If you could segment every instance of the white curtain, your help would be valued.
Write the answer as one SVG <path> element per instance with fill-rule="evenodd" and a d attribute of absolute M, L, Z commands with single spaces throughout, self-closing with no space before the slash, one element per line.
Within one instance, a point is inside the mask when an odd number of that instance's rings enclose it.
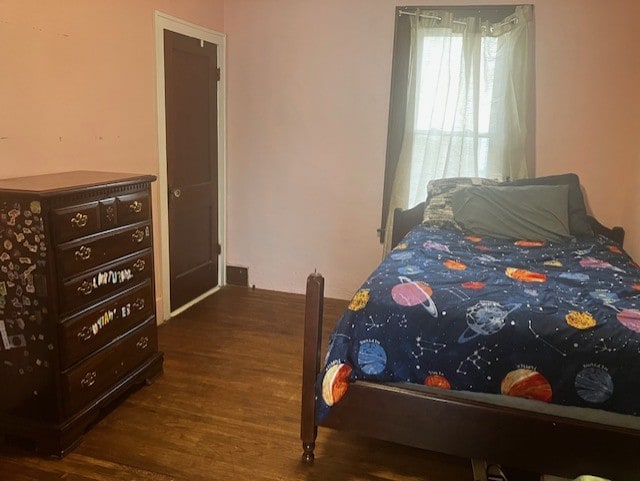
<path fill-rule="evenodd" d="M 453 12 L 418 10 L 411 19 L 411 47 L 407 99 L 407 111 L 404 137 L 392 188 L 385 243 L 388 250 L 392 229 L 393 209 L 412 207 L 426 199 L 428 182 L 432 179 L 454 177 L 484 177 L 496 179 L 528 177 L 527 138 L 533 83 L 533 6 L 517 6 L 514 14 L 492 24 L 479 17 L 454 18 Z"/>

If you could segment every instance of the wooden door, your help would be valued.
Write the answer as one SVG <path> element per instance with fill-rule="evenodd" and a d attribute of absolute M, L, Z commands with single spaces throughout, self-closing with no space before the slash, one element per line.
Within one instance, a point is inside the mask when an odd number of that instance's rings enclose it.
<path fill-rule="evenodd" d="M 218 285 L 218 258 L 220 251 L 218 236 L 218 126 L 217 83 L 219 76 L 217 65 L 217 45 L 166 30 L 164 35 L 167 166 L 169 219 L 170 299 L 172 311 Z"/>

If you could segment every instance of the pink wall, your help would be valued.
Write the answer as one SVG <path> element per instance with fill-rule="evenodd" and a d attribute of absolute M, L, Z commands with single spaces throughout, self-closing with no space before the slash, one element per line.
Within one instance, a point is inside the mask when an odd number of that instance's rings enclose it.
<path fill-rule="evenodd" d="M 0 177 L 11 177 L 69 170 L 105 170 L 157 174 L 156 79 L 154 9 L 218 31 L 223 31 L 223 0 L 75 0 L 53 1 L 29 0 L 0 0 L 0 123 Z M 156 266 L 160 260 L 159 227 L 155 222 Z M 155 212 L 159 212 L 156 191 L 154 186 Z M 156 276 L 156 285 L 160 287 L 160 268 Z"/>
<path fill-rule="evenodd" d="M 638 54 L 638 43 L 632 30 L 625 26 L 625 19 L 640 14 L 640 5 L 633 0 L 610 2 L 590 1 L 545 2 L 537 8 L 537 123 L 538 135 L 537 144 L 538 174 L 573 170 L 579 174 L 585 189 L 588 208 L 606 224 L 623 224 L 629 233 L 627 250 L 640 259 L 640 225 L 630 220 L 637 217 L 638 203 L 629 203 L 640 185 L 637 167 L 640 156 L 640 147 L 637 140 L 640 129 L 640 58 Z M 543 22 L 543 15 L 558 14 L 556 21 Z M 565 33 L 562 26 L 571 21 L 572 31 Z"/>
<path fill-rule="evenodd" d="M 250 281 L 259 287 L 302 292 L 307 274 L 316 268 L 326 276 L 328 295 L 348 298 L 380 260 L 381 250 L 375 233 L 379 223 L 385 151 L 395 0 L 325 0 L 321 3 L 296 0 L 234 0 L 225 3 L 225 30 L 228 36 L 228 154 L 229 158 L 228 263 L 249 266 Z M 536 7 L 537 117 L 537 175 L 574 171 L 581 176 L 591 210 L 606 224 L 624 223 L 628 231 L 628 251 L 640 259 L 640 224 L 638 220 L 638 187 L 640 154 L 637 139 L 640 128 L 640 75 L 635 34 L 625 21 L 640 14 L 637 1 L 573 0 L 533 0 Z M 403 4 L 453 4 L 457 1 L 403 2 Z M 463 3 L 499 3 L 484 0 Z"/>
<path fill-rule="evenodd" d="M 395 1 L 385 0 L 259 0 L 67 0 L 58 3 L 35 0 L 0 0 L 0 66 L 0 141 L 1 177 L 7 177 L 73 169 L 92 169 L 157 173 L 154 36 L 154 9 L 228 34 L 228 263 L 250 266 L 250 281 L 259 287 L 301 292 L 307 274 L 315 268 L 327 276 L 327 291 L 330 296 L 348 297 L 380 259 L 381 251 L 375 232 L 379 222 L 384 164 Z M 537 142 L 538 174 L 574 171 L 581 175 L 591 210 L 607 224 L 624 223 L 628 231 L 627 250 L 640 259 L 640 229 L 639 206 L 640 150 L 636 141 L 640 128 L 640 71 L 633 29 L 625 28 L 625 19 L 640 15 L 640 5 L 634 0 L 536 0 L 537 50 Z M 402 3 L 447 5 L 448 1 L 431 1 Z"/>
<path fill-rule="evenodd" d="M 213 29 L 223 30 L 223 0 L 135 0 L 65 0 L 61 2 L 34 0 L 0 0 L 0 43 L 3 47 L 0 56 L 0 90 L 2 114 L 0 118 L 0 157 L 2 161 L 2 178 L 80 168 L 103 170 L 157 172 L 157 157 L 154 10 L 158 10 Z"/>
<path fill-rule="evenodd" d="M 228 263 L 249 266 L 250 282 L 262 287 L 297 292 L 304 288 L 306 275 L 316 268 L 328 277 L 328 294 L 347 297 L 381 257 L 381 251 L 376 235 L 380 213 L 380 188 L 384 163 L 389 78 L 387 65 L 392 46 L 389 35 L 393 35 L 393 9 L 389 3 L 382 13 L 368 1 L 330 1 L 320 4 L 304 1 L 229 1 L 225 8 L 225 27 L 228 34 L 228 92 L 229 204 Z M 386 40 L 375 39 L 378 31 Z"/>

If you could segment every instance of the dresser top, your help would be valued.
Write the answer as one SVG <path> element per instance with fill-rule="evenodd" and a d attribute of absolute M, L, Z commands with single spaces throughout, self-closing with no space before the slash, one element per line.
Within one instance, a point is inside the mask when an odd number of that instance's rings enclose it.
<path fill-rule="evenodd" d="M 152 175 L 90 171 L 71 171 L 67 172 L 5 179 L 0 179 L 0 190 L 24 193 L 31 193 L 38 194 L 42 196 L 52 195 L 69 190 L 75 190 L 107 185 L 111 186 L 153 181 L 157 178 Z"/>

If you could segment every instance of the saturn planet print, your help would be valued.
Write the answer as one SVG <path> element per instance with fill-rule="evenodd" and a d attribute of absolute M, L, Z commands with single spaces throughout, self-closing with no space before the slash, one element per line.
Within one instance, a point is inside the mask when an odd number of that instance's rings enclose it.
<path fill-rule="evenodd" d="M 585 257 L 580 260 L 580 265 L 585 268 L 604 269 L 610 269 L 617 272 L 624 272 L 624 270 L 617 267 L 606 261 L 599 259 L 591 257 Z"/>
<path fill-rule="evenodd" d="M 640 333 L 640 311 L 633 309 L 625 309 L 620 311 L 617 315 L 617 319 L 622 325 L 631 330 L 637 333 Z"/>
<path fill-rule="evenodd" d="M 408 307 L 422 305 L 427 312 L 434 317 L 438 317 L 438 313 L 437 308 L 431 297 L 433 292 L 429 285 L 420 281 L 415 281 L 403 276 L 399 276 L 400 283 L 395 285 L 391 291 L 391 295 L 396 304 Z"/>
<path fill-rule="evenodd" d="M 512 312 L 519 308 L 521 304 L 517 304 L 506 307 L 494 301 L 482 300 L 467 309 L 466 317 L 467 329 L 458 337 L 458 343 L 465 343 L 481 335 L 488 336 L 497 333 L 504 327 L 507 316 Z"/>

